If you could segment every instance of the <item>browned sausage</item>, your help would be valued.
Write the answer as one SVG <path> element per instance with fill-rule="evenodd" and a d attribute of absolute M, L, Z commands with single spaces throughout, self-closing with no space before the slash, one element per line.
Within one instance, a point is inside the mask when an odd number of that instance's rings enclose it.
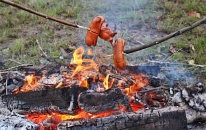
<path fill-rule="evenodd" d="M 117 38 L 114 44 L 113 49 L 113 57 L 115 68 L 123 69 L 126 65 L 126 61 L 125 61 L 123 52 L 125 44 L 125 41 L 123 39 L 119 38 Z"/>
<path fill-rule="evenodd" d="M 85 43 L 89 46 L 94 45 L 92 46 L 96 46 L 97 41 L 101 28 L 102 24 L 105 22 L 105 18 L 102 16 L 98 16 L 94 18 L 91 22 L 88 27 L 89 27 L 91 31 L 87 31 L 87 33 L 85 39 Z"/>
<path fill-rule="evenodd" d="M 107 23 L 103 23 L 101 29 L 99 36 L 100 38 L 111 43 L 113 42 L 113 37 L 118 33 L 116 33 L 112 30 L 108 28 L 108 24 Z"/>

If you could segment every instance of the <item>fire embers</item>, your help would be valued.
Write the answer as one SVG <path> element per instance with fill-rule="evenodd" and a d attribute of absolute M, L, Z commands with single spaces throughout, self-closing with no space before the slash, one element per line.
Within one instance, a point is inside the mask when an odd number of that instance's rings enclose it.
<path fill-rule="evenodd" d="M 43 121 L 43 126 L 39 126 L 42 127 L 42 130 L 47 129 L 52 129 L 52 130 L 56 129 L 57 126 L 62 120 L 59 116 L 53 115 L 52 116 L 48 118 Z M 39 129 L 41 130 L 41 128 Z"/>
<path fill-rule="evenodd" d="M 168 102 L 169 98 L 169 95 L 165 90 L 161 89 L 156 89 L 152 90 L 148 90 L 138 91 L 135 96 L 135 101 L 133 102 L 138 103 L 145 106 L 147 108 L 161 108 L 166 106 Z"/>

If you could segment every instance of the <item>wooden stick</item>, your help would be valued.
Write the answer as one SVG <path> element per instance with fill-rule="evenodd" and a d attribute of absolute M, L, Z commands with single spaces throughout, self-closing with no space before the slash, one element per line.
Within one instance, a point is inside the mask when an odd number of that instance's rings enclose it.
<path fill-rule="evenodd" d="M 75 24 L 70 23 L 56 18 L 51 17 L 42 13 L 40 13 L 31 9 L 28 8 L 20 5 L 13 2 L 12 2 L 5 0 L 0 0 L 0 2 L 2 2 L 9 5 L 19 8 L 23 10 L 39 16 L 53 21 L 63 24 L 77 28 L 85 29 L 86 30 L 90 30 L 90 28 L 82 26 Z"/>
<path fill-rule="evenodd" d="M 158 44 L 169 39 L 184 33 L 195 28 L 196 27 L 202 24 L 206 23 L 206 17 L 196 22 L 190 26 L 188 27 L 186 27 L 170 34 L 162 38 L 158 39 L 157 40 L 147 44 L 133 48 L 129 49 L 124 51 L 124 53 L 129 54 L 127 53 L 131 53 L 144 49 Z"/>
<path fill-rule="evenodd" d="M 7 69 L 1 70 L 0 69 L 0 73 L 3 72 L 11 70 L 18 68 L 29 66 L 32 66 L 32 64 L 20 64 L 22 65 L 15 66 Z"/>
<path fill-rule="evenodd" d="M 43 50 L 42 47 L 41 47 L 39 42 L 37 38 L 36 41 L 36 42 L 39 48 L 44 56 L 45 57 L 49 59 L 50 59 L 47 55 Z"/>

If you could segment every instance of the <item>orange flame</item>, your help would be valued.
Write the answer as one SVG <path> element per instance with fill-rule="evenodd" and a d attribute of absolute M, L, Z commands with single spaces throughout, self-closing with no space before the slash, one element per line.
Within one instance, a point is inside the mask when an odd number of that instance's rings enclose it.
<path fill-rule="evenodd" d="M 145 86 L 149 84 L 149 82 L 147 78 L 142 75 L 133 75 L 133 77 L 135 80 L 133 84 L 128 88 L 125 88 L 125 93 L 128 95 L 133 95 L 133 93 L 134 93 L 141 89 Z"/>
<path fill-rule="evenodd" d="M 103 83 L 105 90 L 109 89 L 109 85 L 108 82 L 110 74 L 108 74 L 105 78 Z"/>
<path fill-rule="evenodd" d="M 35 90 L 38 85 L 38 80 L 41 78 L 38 76 L 37 76 L 30 75 L 26 76 L 24 84 L 21 89 L 21 92 L 27 92 L 33 90 Z"/>
<path fill-rule="evenodd" d="M 78 48 L 78 50 L 77 48 L 73 54 L 73 62 L 70 64 L 76 64 L 78 65 L 72 74 L 71 78 L 72 77 L 74 76 L 78 73 L 86 70 L 93 69 L 96 71 L 97 71 L 99 70 L 96 63 L 92 60 L 90 59 L 82 59 L 82 57 L 84 53 L 84 49 L 82 46 Z M 83 64 L 84 63 L 86 64 Z"/>

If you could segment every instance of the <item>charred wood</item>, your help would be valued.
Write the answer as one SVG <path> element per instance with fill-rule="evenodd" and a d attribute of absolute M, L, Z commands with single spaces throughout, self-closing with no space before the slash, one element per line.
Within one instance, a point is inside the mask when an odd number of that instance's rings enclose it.
<path fill-rule="evenodd" d="M 86 91 L 79 94 L 78 99 L 78 103 L 80 108 L 85 111 L 91 113 L 97 113 L 109 110 L 118 110 L 118 105 L 125 107 L 129 110 L 131 111 L 130 105 L 129 102 L 129 98 L 125 95 L 122 92 L 119 88 L 112 88 L 102 92 Z"/>
<path fill-rule="evenodd" d="M 70 107 L 71 97 L 71 93 L 76 94 L 75 97 L 77 97 L 79 93 L 86 90 L 87 89 L 83 87 L 73 86 L 73 88 L 67 88 L 51 89 L 39 91 L 34 91 L 25 93 L 21 93 L 9 95 L 6 95 L 2 96 L 2 101 L 5 106 L 9 109 L 11 110 L 15 109 L 26 110 L 43 110 L 47 108 L 50 108 L 50 106 L 55 106 L 60 109 L 66 110 Z M 75 91 L 77 92 L 74 92 Z"/>
<path fill-rule="evenodd" d="M 116 115 L 112 115 L 107 117 L 93 119 L 85 120 L 87 119 L 76 120 L 72 120 L 64 121 L 59 124 L 57 128 L 57 130 L 67 129 L 68 130 L 106 130 L 104 129 L 114 130 L 112 129 L 118 130 L 122 129 L 127 130 L 135 130 L 139 129 L 150 130 L 186 130 L 187 128 L 187 122 L 184 110 L 176 107 L 167 107 L 165 108 L 164 108 L 152 111 L 150 110 L 135 112 L 128 112 Z"/>
<path fill-rule="evenodd" d="M 23 84 L 25 76 L 21 74 L 14 72 L 9 72 L 11 73 L 7 73 L 0 82 L 0 94 L 6 91 L 6 94 L 10 94 L 11 93 L 17 88 Z"/>
<path fill-rule="evenodd" d="M 138 91 L 135 96 L 135 101 L 138 105 L 138 103 L 143 104 L 148 108 L 152 109 L 156 108 L 160 108 L 164 107 L 168 104 L 169 98 L 169 92 L 167 91 L 168 89 L 164 87 L 159 87 L 155 88 L 152 88 L 145 90 Z"/>

